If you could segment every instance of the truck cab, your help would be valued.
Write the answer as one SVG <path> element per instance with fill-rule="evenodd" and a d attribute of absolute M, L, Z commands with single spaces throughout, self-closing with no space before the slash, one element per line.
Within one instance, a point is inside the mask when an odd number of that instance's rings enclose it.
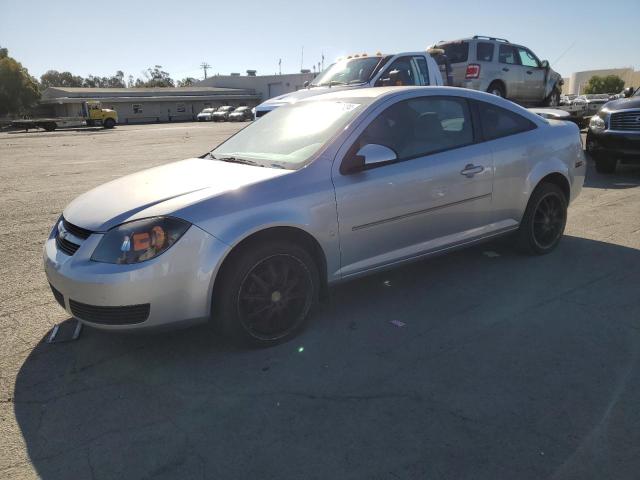
<path fill-rule="evenodd" d="M 82 103 L 82 113 L 86 120 L 87 126 L 94 126 L 101 125 L 105 128 L 113 128 L 118 121 L 117 111 L 103 108 L 99 101 L 87 101 Z"/>
<path fill-rule="evenodd" d="M 431 55 L 427 52 L 405 52 L 396 54 L 386 54 L 378 53 L 374 55 L 362 54 L 351 55 L 332 64 L 303 89 L 267 100 L 255 108 L 255 117 L 259 118 L 277 107 L 309 97 L 333 91 L 381 86 L 410 86 L 421 85 L 442 86 L 443 82 L 439 67 Z"/>

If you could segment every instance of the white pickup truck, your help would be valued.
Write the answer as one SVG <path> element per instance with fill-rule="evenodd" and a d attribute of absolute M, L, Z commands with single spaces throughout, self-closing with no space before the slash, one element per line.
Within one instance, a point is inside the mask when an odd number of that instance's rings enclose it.
<path fill-rule="evenodd" d="M 277 107 L 309 97 L 332 91 L 379 86 L 395 86 L 420 85 L 443 86 L 442 75 L 437 63 L 427 51 L 423 52 L 407 52 L 395 54 L 357 55 L 352 55 L 338 61 L 330 66 L 303 89 L 267 100 L 255 108 L 255 118 L 259 118 Z"/>

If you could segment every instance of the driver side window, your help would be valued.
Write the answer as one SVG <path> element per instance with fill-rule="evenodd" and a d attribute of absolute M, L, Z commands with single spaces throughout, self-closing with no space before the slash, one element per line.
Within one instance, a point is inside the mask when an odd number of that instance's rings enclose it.
<path fill-rule="evenodd" d="M 420 85 L 423 84 L 419 82 L 416 77 L 417 76 L 412 64 L 412 58 L 407 56 L 398 58 L 389 66 L 386 69 L 376 84 L 378 86 L 407 86 Z"/>
<path fill-rule="evenodd" d="M 453 97 L 418 97 L 396 103 L 388 108 L 369 124 L 356 143 L 356 151 L 368 144 L 378 144 L 389 148 L 395 152 L 398 160 L 407 160 L 450 149 L 461 147 L 473 143 L 474 139 L 469 107 L 465 99 Z"/>

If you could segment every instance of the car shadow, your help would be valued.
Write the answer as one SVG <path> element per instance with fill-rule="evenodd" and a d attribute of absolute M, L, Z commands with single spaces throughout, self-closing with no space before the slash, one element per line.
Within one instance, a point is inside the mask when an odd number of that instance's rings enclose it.
<path fill-rule="evenodd" d="M 585 178 L 584 186 L 589 188 L 610 189 L 619 189 L 634 188 L 640 186 L 640 164 L 625 164 L 618 162 L 616 172 L 612 174 L 604 174 L 598 173 L 595 169 L 595 164 L 586 151 L 587 161 L 587 172 Z"/>
<path fill-rule="evenodd" d="M 266 350 L 235 349 L 206 326 L 153 335 L 109 334 L 86 327 L 77 342 L 37 345 L 20 368 L 12 401 L 31 464 L 44 480 L 78 478 L 263 478 L 532 478 L 598 478 L 594 473 L 606 471 L 609 478 L 625 478 L 625 472 L 637 472 L 638 459 L 633 450 L 640 440 L 640 379 L 638 367 L 640 319 L 640 250 L 566 235 L 555 252 L 538 258 L 513 253 L 509 237 L 339 285 L 315 314 L 306 333 L 287 343 Z"/>

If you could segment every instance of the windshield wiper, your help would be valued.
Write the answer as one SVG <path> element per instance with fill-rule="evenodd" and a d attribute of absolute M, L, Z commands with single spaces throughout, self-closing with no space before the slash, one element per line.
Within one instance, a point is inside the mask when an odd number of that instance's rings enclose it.
<path fill-rule="evenodd" d="M 217 157 L 212 154 L 210 155 L 213 159 L 231 163 L 236 163 L 257 166 L 262 166 L 262 165 L 254 161 L 246 159 L 239 158 L 231 156 L 225 157 Z"/>
<path fill-rule="evenodd" d="M 317 85 L 320 86 L 326 86 L 330 87 L 340 85 L 346 85 L 346 83 L 344 82 L 333 80 L 319 84 Z"/>

